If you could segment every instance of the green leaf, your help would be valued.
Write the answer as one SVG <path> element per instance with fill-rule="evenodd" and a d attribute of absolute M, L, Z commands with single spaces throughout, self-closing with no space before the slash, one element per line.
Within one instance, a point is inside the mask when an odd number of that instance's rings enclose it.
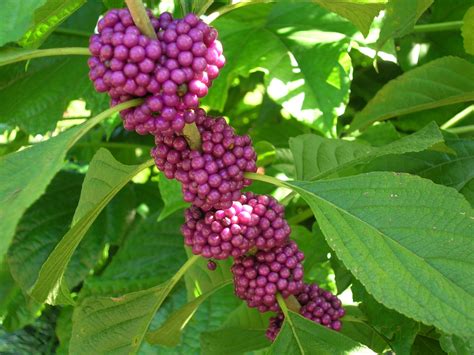
<path fill-rule="evenodd" d="M 44 4 L 46 0 L 24 0 L 20 1 L 16 0 L 4 0 L 0 7 L 0 17 L 2 20 L 0 23 L 0 46 L 3 46 L 5 43 L 12 42 L 19 40 L 29 27 L 33 21 L 33 11 Z"/>
<path fill-rule="evenodd" d="M 465 185 L 460 191 L 470 203 L 473 208 L 474 208 L 474 178 L 465 184 Z"/>
<path fill-rule="evenodd" d="M 269 354 L 350 354 L 372 354 L 373 352 L 363 345 L 339 333 L 329 329 L 311 321 L 292 311 L 288 311 L 283 326 L 268 353 Z"/>
<path fill-rule="evenodd" d="M 443 350 L 449 355 L 469 355 L 474 353 L 474 337 L 467 339 L 459 337 L 455 335 L 449 335 L 443 334 L 440 338 L 440 344 Z"/>
<path fill-rule="evenodd" d="M 354 142 L 324 138 L 316 135 L 306 135 L 290 138 L 290 145 L 294 158 L 298 178 L 305 180 L 314 180 L 328 177 L 346 169 L 379 157 L 391 154 L 399 154 L 422 151 L 431 147 L 437 143 L 443 142 L 443 137 L 436 124 L 432 123 L 411 135 L 402 138 L 382 147 L 373 147 Z"/>
<path fill-rule="evenodd" d="M 189 203 L 185 202 L 182 196 L 181 185 L 178 181 L 166 178 L 164 174 L 160 172 L 159 175 L 159 183 L 158 181 L 161 196 L 164 203 L 164 207 L 160 214 L 158 218 L 158 222 L 163 220 L 175 212 L 183 209 L 188 207 Z"/>
<path fill-rule="evenodd" d="M 56 298 L 66 296 L 67 288 L 64 283 L 64 273 L 75 250 L 90 227 L 99 214 L 117 193 L 139 172 L 145 168 L 152 165 L 152 160 L 139 165 L 126 166 L 115 160 L 107 150 L 101 148 L 90 163 L 89 169 L 84 182 L 80 200 L 73 221 L 73 225 L 56 246 L 42 267 L 30 295 L 39 302 L 47 302 L 53 304 L 63 302 Z"/>
<path fill-rule="evenodd" d="M 314 182 L 287 182 L 283 184 L 300 193 L 312 209 L 328 243 L 345 265 L 377 301 L 409 317 L 438 328 L 446 332 L 467 335 L 474 329 L 474 320 L 469 311 L 474 305 L 474 283 L 470 274 L 474 263 L 472 231 L 474 227 L 474 212 L 465 199 L 453 189 L 435 184 L 428 180 L 404 174 L 384 173 L 370 173 L 345 178 Z M 430 307 L 420 306 L 428 303 Z"/>
<path fill-rule="evenodd" d="M 59 341 L 59 346 L 55 350 L 56 354 L 61 355 L 67 355 L 68 353 L 69 344 L 71 336 L 72 328 L 72 317 L 74 308 L 70 306 L 62 308 L 58 316 L 56 321 L 56 325 L 55 329 L 56 335 Z"/>
<path fill-rule="evenodd" d="M 51 180 L 64 164 L 64 159 L 68 150 L 86 133 L 96 124 L 113 113 L 133 104 L 133 102 L 111 108 L 82 124 L 66 131 L 55 137 L 26 149 L 4 156 L 0 158 L 0 180 L 4 183 L 0 184 L 0 204 L 10 208 L 0 210 L 0 226 L 3 236 L 0 241 L 0 259 L 4 255 L 13 236 L 15 228 L 22 215 L 28 207 L 42 195 Z"/>
<path fill-rule="evenodd" d="M 90 354 L 110 352 L 133 353 L 137 351 L 142 342 L 149 325 L 153 317 L 173 288 L 190 266 L 199 258 L 195 255 L 185 263 L 181 268 L 171 279 L 160 285 L 144 290 L 127 294 L 119 297 L 88 297 L 74 310 L 72 335 L 69 349 L 70 353 L 86 353 Z"/>
<path fill-rule="evenodd" d="M 474 55 L 474 6 L 469 8 L 465 15 L 463 19 L 462 34 L 464 41 L 464 45 L 465 51 L 469 54 Z"/>
<path fill-rule="evenodd" d="M 474 101 L 474 64 L 462 59 L 454 57 L 444 57 L 430 62 L 404 74 L 386 84 L 367 105 L 362 111 L 357 114 L 348 131 L 363 130 L 376 121 L 381 121 L 406 114 L 443 106 L 463 102 Z"/>
<path fill-rule="evenodd" d="M 351 66 L 350 58 L 347 53 L 350 38 L 356 31 L 348 21 L 311 3 L 301 2 L 297 3 L 257 4 L 240 7 L 219 17 L 213 24 L 219 31 L 220 38 L 226 51 L 226 57 L 231 58 L 223 69 L 219 77 L 213 83 L 213 88 L 203 102 L 208 105 L 222 112 L 227 98 L 227 92 L 233 81 L 239 76 L 248 76 L 252 71 L 260 70 L 266 74 L 264 78 L 269 96 L 281 105 L 300 121 L 312 127 L 319 129 L 328 134 L 333 134 L 333 124 L 337 115 L 341 112 L 348 100 Z"/>
<path fill-rule="evenodd" d="M 23 47 L 38 47 L 55 28 L 84 4 L 87 0 L 47 0 L 45 4 L 34 11 L 34 23 L 24 35 L 18 43 Z"/>
<path fill-rule="evenodd" d="M 378 37 L 377 44 L 378 48 L 380 49 L 388 39 L 393 38 L 401 37 L 411 32 L 418 19 L 434 1 L 432 0 L 389 0 L 386 10 L 386 14 L 383 20 L 379 38 Z"/>
<path fill-rule="evenodd" d="M 181 337 L 181 333 L 189 321 L 202 303 L 208 299 L 212 295 L 223 287 L 232 284 L 230 280 L 217 286 L 213 289 L 205 293 L 194 299 L 178 310 L 173 313 L 166 321 L 166 322 L 157 329 L 147 333 L 146 338 L 147 342 L 154 344 L 159 344 L 170 347 L 173 347 L 179 344 Z"/>
<path fill-rule="evenodd" d="M 385 6 L 387 0 L 345 0 L 341 1 L 323 0 L 312 0 L 321 6 L 346 18 L 352 22 L 362 33 L 365 37 L 368 35 L 370 27 L 374 19 Z"/>

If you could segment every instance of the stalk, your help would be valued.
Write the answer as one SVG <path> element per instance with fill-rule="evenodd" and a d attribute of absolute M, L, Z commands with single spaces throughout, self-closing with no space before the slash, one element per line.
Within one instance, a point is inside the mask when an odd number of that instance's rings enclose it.
<path fill-rule="evenodd" d="M 415 25 L 413 31 L 413 33 L 427 33 L 431 32 L 452 31 L 456 31 L 460 30 L 463 25 L 463 21 L 451 21 L 449 22 L 435 23 L 429 24 Z"/>

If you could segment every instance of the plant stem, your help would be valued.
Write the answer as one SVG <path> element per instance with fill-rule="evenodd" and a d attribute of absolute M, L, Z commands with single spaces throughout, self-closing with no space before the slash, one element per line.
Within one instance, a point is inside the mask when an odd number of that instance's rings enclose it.
<path fill-rule="evenodd" d="M 415 25 L 413 31 L 413 33 L 427 33 L 431 32 L 450 31 L 455 31 L 460 30 L 463 24 L 463 21 L 451 21 L 449 22 L 435 23 L 429 24 Z"/>
<path fill-rule="evenodd" d="M 293 216 L 287 220 L 288 224 L 292 225 L 301 223 L 309 218 L 313 217 L 313 213 L 311 209 L 310 210 L 309 208 L 304 211 L 300 213 Z"/>
<path fill-rule="evenodd" d="M 474 132 L 474 125 L 468 125 L 466 126 L 456 127 L 448 129 L 448 131 L 452 133 L 457 134 L 469 133 Z"/>
<path fill-rule="evenodd" d="M 443 129 L 447 129 L 453 126 L 458 123 L 473 112 L 474 112 L 474 105 L 471 105 L 466 108 L 457 114 L 445 123 L 439 128 Z"/>
<path fill-rule="evenodd" d="M 54 30 L 54 33 L 61 34 L 77 36 L 82 37 L 89 38 L 91 34 L 84 31 L 77 30 L 65 28 L 58 28 Z"/>
<path fill-rule="evenodd" d="M 90 56 L 89 48 L 81 47 L 67 47 L 65 48 L 53 48 L 49 49 L 29 50 L 12 50 L 10 54 L 9 51 L 6 51 L 4 56 L 0 60 L 0 66 L 31 59 L 36 58 L 51 56 L 74 55 L 81 55 Z"/>
<path fill-rule="evenodd" d="M 147 14 L 144 6 L 141 0 L 125 0 L 127 6 L 131 14 L 135 24 L 143 34 L 149 37 L 149 38 L 156 39 L 157 37 L 153 27 Z"/>
<path fill-rule="evenodd" d="M 255 173 L 250 173 L 248 172 L 244 174 L 246 178 L 259 181 L 266 182 L 274 185 L 280 187 L 288 188 L 289 187 L 284 184 L 284 182 L 276 178 L 269 176 L 261 174 Z"/>

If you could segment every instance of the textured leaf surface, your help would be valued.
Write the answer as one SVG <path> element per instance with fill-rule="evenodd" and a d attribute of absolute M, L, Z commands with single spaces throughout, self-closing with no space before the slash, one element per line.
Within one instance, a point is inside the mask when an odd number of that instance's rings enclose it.
<path fill-rule="evenodd" d="M 3 46 L 5 43 L 12 42 L 19 40 L 29 27 L 33 20 L 33 14 L 34 10 L 43 5 L 46 0 L 24 0 L 20 1 L 16 0 L 3 0 L 0 6 L 0 17 L 2 20 L 0 23 L 0 46 Z"/>
<path fill-rule="evenodd" d="M 163 173 L 159 173 L 159 187 L 161 196 L 164 203 L 164 207 L 159 216 L 157 221 L 161 221 L 163 220 L 175 212 L 183 209 L 189 206 L 189 203 L 184 202 L 182 196 L 181 185 L 178 181 L 174 180 L 167 179 Z"/>
<path fill-rule="evenodd" d="M 464 45 L 465 51 L 469 54 L 474 55 L 474 6 L 469 8 L 464 17 L 463 20 L 462 34 L 464 41 Z"/>
<path fill-rule="evenodd" d="M 281 330 L 267 354 L 363 354 L 374 354 L 371 350 L 359 343 L 339 333 L 328 329 L 307 319 L 296 313 L 289 311 Z"/>
<path fill-rule="evenodd" d="M 474 64 L 462 59 L 454 57 L 444 57 L 430 62 L 415 69 L 411 70 L 386 84 L 367 105 L 362 111 L 357 114 L 350 127 L 350 131 L 365 128 L 376 121 L 380 121 L 410 113 L 457 103 L 470 101 L 474 100 Z"/>
<path fill-rule="evenodd" d="M 85 0 L 47 0 L 44 5 L 35 10 L 33 24 L 24 35 L 19 42 L 20 45 L 24 47 L 38 47 L 57 26 L 78 9 L 87 1 Z"/>
<path fill-rule="evenodd" d="M 385 6 L 386 0 L 345 0 L 341 1 L 323 0 L 312 0 L 321 6 L 342 16 L 350 20 L 366 37 L 369 32 L 370 27 L 374 19 Z"/>
<path fill-rule="evenodd" d="M 401 154 L 409 152 L 413 152 L 422 151 L 429 148 L 435 144 L 443 141 L 443 136 L 437 127 L 434 123 L 413 134 L 402 138 L 382 147 L 373 147 L 354 142 L 339 140 L 329 139 L 314 135 L 309 134 L 291 138 L 289 143 L 293 154 L 298 178 L 304 180 L 312 180 L 324 178 L 355 165 L 365 162 L 375 158 L 391 154 Z"/>
<path fill-rule="evenodd" d="M 286 183 L 302 195 L 314 212 L 328 243 L 345 265 L 376 299 L 384 305 L 412 318 L 437 327 L 447 332 L 468 335 L 474 328 L 474 320 L 469 311 L 474 305 L 474 283 L 471 276 L 474 258 L 470 251 L 474 246 L 472 231 L 474 227 L 474 212 L 466 200 L 454 190 L 414 176 L 390 173 L 369 173 L 346 178 L 309 183 L 301 182 Z"/>
<path fill-rule="evenodd" d="M 348 21 L 310 2 L 288 3 L 256 4 L 242 7 L 221 16 L 212 23 L 219 31 L 219 36 L 226 51 L 226 57 L 231 58 L 223 69 L 220 76 L 213 82 L 213 88 L 204 101 L 212 107 L 222 111 L 227 98 L 227 92 L 233 80 L 239 76 L 248 76 L 251 71 L 259 70 L 265 73 L 265 82 L 270 97 L 284 107 L 301 122 L 319 129 L 325 128 L 325 132 L 330 131 L 338 109 L 342 102 L 347 102 L 348 98 L 351 64 L 347 51 L 350 38 L 356 31 Z"/>
<path fill-rule="evenodd" d="M 115 160 L 107 150 L 100 149 L 90 164 L 88 172 L 85 178 L 80 200 L 73 221 L 73 226 L 63 237 L 43 265 L 30 295 L 41 303 L 48 299 L 48 303 L 57 303 L 56 297 L 62 297 L 67 289 L 63 279 L 65 271 L 75 250 L 94 221 L 100 213 L 111 200 L 138 172 L 151 165 L 150 161 L 140 165 L 126 166 Z"/>

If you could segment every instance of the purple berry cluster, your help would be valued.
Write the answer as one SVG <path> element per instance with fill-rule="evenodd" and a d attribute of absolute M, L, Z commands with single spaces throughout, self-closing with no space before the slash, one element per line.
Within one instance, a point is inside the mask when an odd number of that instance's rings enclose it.
<path fill-rule="evenodd" d="M 338 297 L 314 285 L 303 284 L 303 255 L 295 242 L 289 239 L 291 231 L 284 214 L 284 207 L 272 197 L 241 191 L 252 183 L 244 174 L 257 171 L 257 157 L 249 135 L 237 135 L 223 117 L 209 117 L 199 106 L 199 99 L 205 96 L 225 62 L 222 45 L 217 39 L 217 31 L 203 22 L 195 14 L 188 14 L 182 19 L 173 19 L 169 13 L 163 13 L 156 19 L 149 10 L 147 14 L 156 35 L 156 40 L 142 35 L 128 9 L 112 9 L 98 23 L 98 33 L 90 38 L 89 76 L 98 92 L 108 92 L 112 106 L 137 97 L 144 98 L 141 105 L 121 111 L 125 129 L 142 134 L 153 134 L 156 146 L 150 152 L 157 166 L 168 179 L 177 179 L 182 185 L 183 199 L 193 205 L 185 211 L 185 222 L 181 228 L 185 243 L 194 253 L 208 259 L 208 270 L 216 270 L 217 264 L 212 260 L 234 259 L 232 270 L 236 295 L 261 312 L 273 311 L 278 313 L 270 321 L 266 336 L 273 342 L 285 320 L 277 300 L 278 293 L 284 298 L 294 295 L 301 305 L 300 312 L 303 316 L 336 331 L 341 329 L 340 319 L 345 314 Z M 188 123 L 194 127 L 199 137 L 188 137 L 185 128 Z M 201 142 L 198 148 L 193 144 L 196 138 Z"/>
<path fill-rule="evenodd" d="M 214 118 L 206 116 L 204 111 L 200 109 L 191 114 L 200 133 L 202 142 L 201 151 L 190 149 L 182 135 L 162 136 L 156 136 L 155 140 L 156 146 L 151 153 L 155 160 L 157 166 L 169 178 L 174 178 L 181 182 L 185 202 L 190 202 L 204 211 L 208 211 L 212 209 L 224 209 L 232 206 L 233 201 L 238 201 L 241 196 L 241 190 L 252 182 L 244 177 L 244 172 L 256 172 L 256 154 L 252 146 L 252 142 L 249 136 L 242 136 L 236 135 L 234 129 L 222 118 Z"/>
<path fill-rule="evenodd" d="M 260 250 L 254 255 L 248 255 L 236 259 L 232 268 L 234 279 L 235 292 L 238 297 L 246 301 L 249 307 L 257 308 L 261 312 L 280 310 L 276 297 L 279 292 L 285 299 L 290 295 L 295 295 L 301 292 L 303 288 L 303 268 L 301 263 L 304 258 L 304 254 L 299 250 L 297 245 L 293 240 L 284 246 L 265 251 Z"/>
<path fill-rule="evenodd" d="M 330 292 L 321 288 L 316 284 L 304 284 L 302 291 L 297 294 L 297 299 L 301 306 L 299 313 L 304 317 L 314 322 L 333 330 L 338 331 L 342 328 L 342 324 L 340 320 L 345 314 L 345 311 L 340 300 Z M 283 323 L 284 317 L 283 313 L 280 310 L 275 317 L 270 318 L 269 322 L 269 326 L 266 333 L 267 338 L 272 341 L 275 339 L 279 332 Z"/>
<path fill-rule="evenodd" d="M 114 105 L 138 97 L 146 97 L 145 103 L 137 107 L 121 111 L 125 129 L 142 134 L 169 135 L 183 130 L 186 123 L 191 123 L 185 112 L 199 107 L 199 98 L 204 97 L 225 63 L 222 45 L 217 39 L 217 31 L 203 22 L 195 14 L 188 14 L 182 19 L 173 19 L 170 13 L 162 13 L 158 19 L 148 12 L 151 23 L 157 35 L 157 40 L 144 36 L 136 26 L 128 9 L 111 9 L 98 23 L 98 34 L 91 36 L 89 48 L 92 56 L 89 60 L 90 71 L 89 76 L 98 92 L 108 92 Z"/>
<path fill-rule="evenodd" d="M 241 195 L 238 200 L 232 202 L 232 206 L 226 209 L 213 210 L 206 212 L 194 205 L 185 211 L 185 223 L 181 229 L 187 246 L 191 247 L 194 254 L 201 255 L 206 258 L 214 258 L 219 260 L 226 259 L 231 256 L 235 258 L 247 253 L 253 248 L 268 250 L 287 243 L 290 233 L 290 228 L 284 217 L 284 207 L 271 197 L 263 195 L 255 195 L 251 191 Z"/>

